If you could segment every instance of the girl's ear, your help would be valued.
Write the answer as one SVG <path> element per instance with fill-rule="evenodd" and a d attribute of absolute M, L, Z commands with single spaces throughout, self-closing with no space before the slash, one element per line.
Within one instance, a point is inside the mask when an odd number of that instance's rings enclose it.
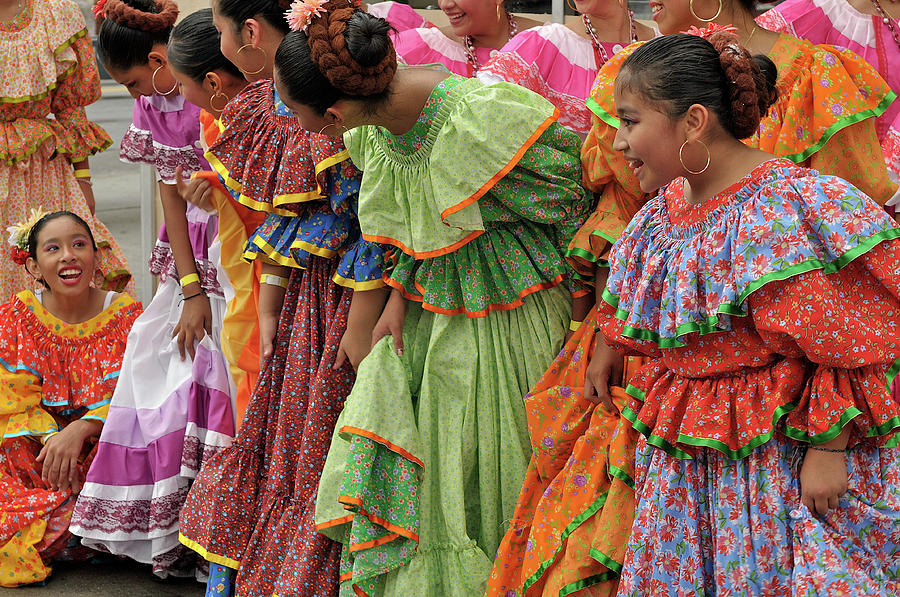
<path fill-rule="evenodd" d="M 29 256 L 27 260 L 25 265 L 26 269 L 31 276 L 36 280 L 40 282 L 42 278 L 42 274 L 36 260 Z"/>
<path fill-rule="evenodd" d="M 154 69 L 167 66 L 167 57 L 164 44 L 156 44 L 148 55 L 148 63 L 151 68 Z"/>
<path fill-rule="evenodd" d="M 206 74 L 203 81 L 203 88 L 210 93 L 223 92 L 223 83 L 219 74 L 213 71 Z"/>
<path fill-rule="evenodd" d="M 709 132 L 709 128 L 711 124 L 711 114 L 706 106 L 699 104 L 693 104 L 688 109 L 682 120 L 686 139 L 693 140 L 705 137 Z"/>
<path fill-rule="evenodd" d="M 249 45 L 256 48 L 261 44 L 262 38 L 262 28 L 259 21 L 251 18 L 246 20 L 242 26 L 240 35 L 242 44 Z"/>

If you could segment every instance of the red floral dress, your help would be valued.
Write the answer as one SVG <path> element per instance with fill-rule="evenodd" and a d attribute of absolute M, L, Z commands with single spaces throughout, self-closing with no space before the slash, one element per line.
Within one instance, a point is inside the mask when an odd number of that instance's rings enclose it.
<path fill-rule="evenodd" d="M 76 419 L 105 420 L 118 375 L 128 333 L 141 311 L 139 305 L 126 295 L 121 295 L 97 316 L 81 324 L 68 324 L 54 317 L 31 291 L 24 291 L 0 307 L 0 383 L 4 389 L 0 402 L 0 555 L 0 586 L 15 586 L 44 580 L 50 572 L 47 562 L 64 547 L 69 536 L 68 529 L 74 503 L 70 491 L 52 491 L 41 478 L 41 466 L 35 461 L 45 439 Z M 78 468 L 83 480 L 96 450 L 92 447 Z"/>

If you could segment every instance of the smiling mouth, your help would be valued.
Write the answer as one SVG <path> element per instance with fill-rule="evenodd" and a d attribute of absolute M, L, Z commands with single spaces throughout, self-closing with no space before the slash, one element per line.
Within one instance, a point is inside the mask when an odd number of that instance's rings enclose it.
<path fill-rule="evenodd" d="M 663 5 L 658 3 L 652 2 L 648 4 L 651 11 L 651 15 L 654 16 L 658 14 L 663 8 Z"/>
<path fill-rule="evenodd" d="M 451 24 L 458 22 L 463 19 L 466 15 L 466 13 L 445 13 L 446 18 L 447 17 Z"/>
<path fill-rule="evenodd" d="M 644 164 L 641 160 L 634 158 L 625 158 L 628 165 L 633 171 L 636 176 L 638 175 L 642 168 Z"/>
<path fill-rule="evenodd" d="M 57 276 L 66 284 L 72 284 L 76 283 L 81 277 L 83 273 L 81 269 L 75 268 L 66 268 L 59 271 Z"/>

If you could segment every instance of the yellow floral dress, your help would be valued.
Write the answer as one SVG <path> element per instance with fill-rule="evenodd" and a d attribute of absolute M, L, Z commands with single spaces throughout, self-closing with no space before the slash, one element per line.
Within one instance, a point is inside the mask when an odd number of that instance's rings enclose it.
<path fill-rule="evenodd" d="M 78 7 L 73 0 L 26 0 L 25 8 L 14 20 L 0 22 L 0 226 L 6 227 L 25 220 L 33 208 L 41 207 L 46 211 L 70 210 L 84 218 L 92 228 L 100 249 L 99 267 L 96 282 L 99 287 L 133 293 L 133 285 L 123 253 L 105 226 L 90 213 L 86 200 L 74 176 L 72 164 L 109 147 L 112 140 L 101 127 L 88 121 L 84 107 L 100 98 L 99 78 L 90 38 Z M 0 259 L 0 300 L 7 298 L 29 283 L 24 270 L 9 259 Z"/>

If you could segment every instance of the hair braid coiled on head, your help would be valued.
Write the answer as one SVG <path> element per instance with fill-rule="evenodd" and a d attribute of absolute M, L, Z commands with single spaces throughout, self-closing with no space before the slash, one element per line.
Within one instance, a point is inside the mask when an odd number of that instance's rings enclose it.
<path fill-rule="evenodd" d="M 163 31 L 173 26 L 179 13 L 177 5 L 171 0 L 155 0 L 155 6 L 158 12 L 143 11 L 126 3 L 122 0 L 108 0 L 105 6 L 105 17 L 124 27 L 149 32 L 158 32 Z"/>
<path fill-rule="evenodd" d="M 380 94 L 388 87 L 396 71 L 397 65 L 396 53 L 388 35 L 391 28 L 386 21 L 368 14 L 348 4 L 347 0 L 332 0 L 325 5 L 326 13 L 310 22 L 306 32 L 311 58 L 331 84 L 340 91 L 350 96 L 368 96 Z"/>
<path fill-rule="evenodd" d="M 732 131 L 738 139 L 752 136 L 758 127 L 760 121 L 774 102 L 777 96 L 774 86 L 768 82 L 759 62 L 744 48 L 740 46 L 737 36 L 727 32 L 718 32 L 709 36 L 708 40 L 719 53 L 719 60 L 729 86 L 729 94 Z"/>

